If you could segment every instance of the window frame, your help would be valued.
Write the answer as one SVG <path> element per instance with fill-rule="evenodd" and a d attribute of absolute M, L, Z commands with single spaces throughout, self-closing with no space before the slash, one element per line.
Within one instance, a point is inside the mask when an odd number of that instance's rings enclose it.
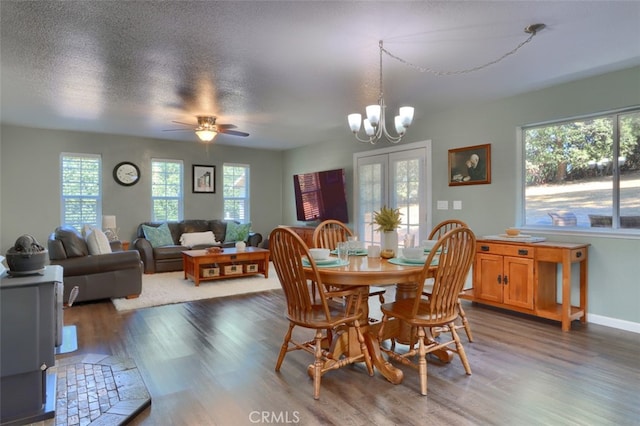
<path fill-rule="evenodd" d="M 223 216 L 224 220 L 233 220 L 242 223 L 251 223 L 250 196 L 250 165 L 243 163 L 223 163 L 222 171 L 223 183 Z M 226 180 L 226 167 L 240 167 L 245 169 L 245 197 L 238 197 L 228 196 L 226 191 L 227 187 Z M 226 207 L 225 205 L 227 200 L 242 200 L 244 203 L 244 219 L 226 216 Z"/>
<path fill-rule="evenodd" d="M 525 132 L 529 129 L 540 127 L 565 124 L 583 120 L 588 120 L 600 118 L 613 117 L 616 124 L 613 128 L 613 137 L 615 141 L 612 147 L 612 153 L 617 159 L 620 147 L 619 128 L 619 115 L 631 113 L 640 113 L 640 105 L 603 111 L 560 119 L 522 125 L 516 128 L 517 166 L 516 174 L 517 178 L 516 215 L 516 225 L 523 230 L 527 230 L 556 235 L 595 236 L 629 239 L 640 239 L 640 229 L 619 227 L 620 209 L 620 179 L 619 168 L 616 168 L 612 175 L 613 187 L 611 191 L 612 209 L 612 219 L 618 224 L 618 228 L 594 227 L 569 227 L 546 225 L 525 224 L 526 220 L 526 165 Z"/>
<path fill-rule="evenodd" d="M 161 200 L 171 200 L 178 199 L 178 216 L 177 221 L 183 220 L 184 216 L 184 198 L 185 190 L 184 186 L 185 176 L 184 160 L 161 158 L 152 158 L 150 166 L 151 174 L 150 184 L 151 206 L 151 217 L 153 221 L 166 221 L 170 219 L 157 219 L 155 215 L 154 203 L 156 199 Z M 179 186 L 180 192 L 178 197 L 168 196 L 154 196 L 153 190 L 154 184 L 154 162 L 163 163 L 172 163 L 179 164 L 181 169 L 179 174 L 180 182 Z"/>
<path fill-rule="evenodd" d="M 83 226 L 88 225 L 100 228 L 102 220 L 102 196 L 103 192 L 102 171 L 102 156 L 98 154 L 62 152 L 59 157 L 60 185 L 60 224 L 73 226 L 78 232 L 82 232 Z M 64 189 L 65 183 L 65 178 L 64 163 L 66 157 L 75 157 L 85 159 L 93 159 L 97 160 L 98 166 L 97 182 L 98 190 L 98 195 L 71 195 L 67 196 Z M 75 223 L 67 223 L 65 220 L 65 208 L 67 204 L 64 200 L 68 198 L 95 199 L 96 209 L 95 215 L 96 219 L 96 223 L 88 222 L 79 223 L 79 229 Z"/>

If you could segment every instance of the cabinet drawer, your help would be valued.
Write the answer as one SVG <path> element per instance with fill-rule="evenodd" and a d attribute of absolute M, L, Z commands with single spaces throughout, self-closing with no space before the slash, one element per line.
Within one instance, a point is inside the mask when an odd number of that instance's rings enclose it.
<path fill-rule="evenodd" d="M 571 250 L 570 254 L 570 258 L 571 262 L 582 261 L 586 259 L 587 254 L 587 250 L 586 248 L 583 248 L 579 249 Z"/>
<path fill-rule="evenodd" d="M 482 242 L 478 242 L 476 248 L 477 253 L 483 253 L 501 255 L 508 256 L 532 258 L 534 257 L 534 252 L 533 248 L 526 246 L 513 245 L 509 244 L 490 243 Z"/>

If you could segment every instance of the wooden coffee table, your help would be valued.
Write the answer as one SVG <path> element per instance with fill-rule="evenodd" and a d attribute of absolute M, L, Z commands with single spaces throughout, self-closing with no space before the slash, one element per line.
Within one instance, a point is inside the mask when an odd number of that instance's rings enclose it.
<path fill-rule="evenodd" d="M 255 247 L 248 247 L 243 251 L 239 251 L 235 248 L 224 248 L 222 252 L 216 253 L 210 253 L 205 250 L 191 250 L 182 252 L 183 258 L 184 278 L 187 279 L 191 278 L 197 287 L 201 281 L 205 281 L 228 278 L 234 278 L 252 275 L 262 274 L 268 279 L 269 263 L 269 250 Z"/>

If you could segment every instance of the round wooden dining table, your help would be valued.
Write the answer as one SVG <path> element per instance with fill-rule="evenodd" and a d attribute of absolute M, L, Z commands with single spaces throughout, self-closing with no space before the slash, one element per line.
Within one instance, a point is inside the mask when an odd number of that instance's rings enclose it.
<path fill-rule="evenodd" d="M 318 272 L 323 285 L 357 286 L 368 287 L 372 285 L 380 286 L 389 285 L 396 285 L 396 300 L 408 297 L 415 297 L 417 283 L 420 278 L 423 267 L 422 265 L 399 265 L 391 263 L 386 259 L 351 255 L 349 259 L 349 264 L 345 266 L 318 266 Z M 365 323 L 363 332 L 374 367 L 391 383 L 398 384 L 403 380 L 403 372 L 389 363 L 382 355 L 378 340 L 378 333 L 381 322 L 371 324 Z M 352 356 L 359 352 L 360 348 L 355 331 L 350 328 L 333 341 L 330 349 L 333 359 L 339 359 L 344 354 Z M 385 333 L 383 340 L 390 338 L 398 339 L 405 331 L 399 321 L 391 320 L 385 327 Z M 309 267 L 304 269 L 309 273 L 309 279 L 312 279 L 312 269 Z M 434 265 L 430 270 L 436 270 Z"/>

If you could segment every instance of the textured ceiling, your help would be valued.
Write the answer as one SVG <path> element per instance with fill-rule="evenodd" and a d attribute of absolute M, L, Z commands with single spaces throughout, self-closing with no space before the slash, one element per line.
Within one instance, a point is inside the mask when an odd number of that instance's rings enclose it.
<path fill-rule="evenodd" d="M 0 5 L 1 119 L 6 123 L 36 127 L 87 131 L 196 142 L 193 132 L 162 131 L 179 127 L 174 120 L 196 124 L 196 115 L 216 115 L 219 123 L 232 123 L 251 135 L 245 138 L 219 134 L 214 143 L 248 147 L 282 149 L 329 140 L 353 140 L 345 122 L 348 112 L 364 112 L 365 105 L 376 101 L 378 88 L 378 41 L 382 39 L 389 51 L 419 66 L 451 71 L 474 67 L 502 56 L 527 38 L 523 28 L 538 21 L 548 25 L 532 41 L 500 63 L 471 74 L 444 76 L 422 73 L 388 57 L 383 57 L 385 101 L 392 112 L 402 103 L 416 107 L 415 119 L 460 102 L 481 102 L 640 64 L 640 1 L 496 1 L 390 2 L 162 1 L 0 1 Z"/>

